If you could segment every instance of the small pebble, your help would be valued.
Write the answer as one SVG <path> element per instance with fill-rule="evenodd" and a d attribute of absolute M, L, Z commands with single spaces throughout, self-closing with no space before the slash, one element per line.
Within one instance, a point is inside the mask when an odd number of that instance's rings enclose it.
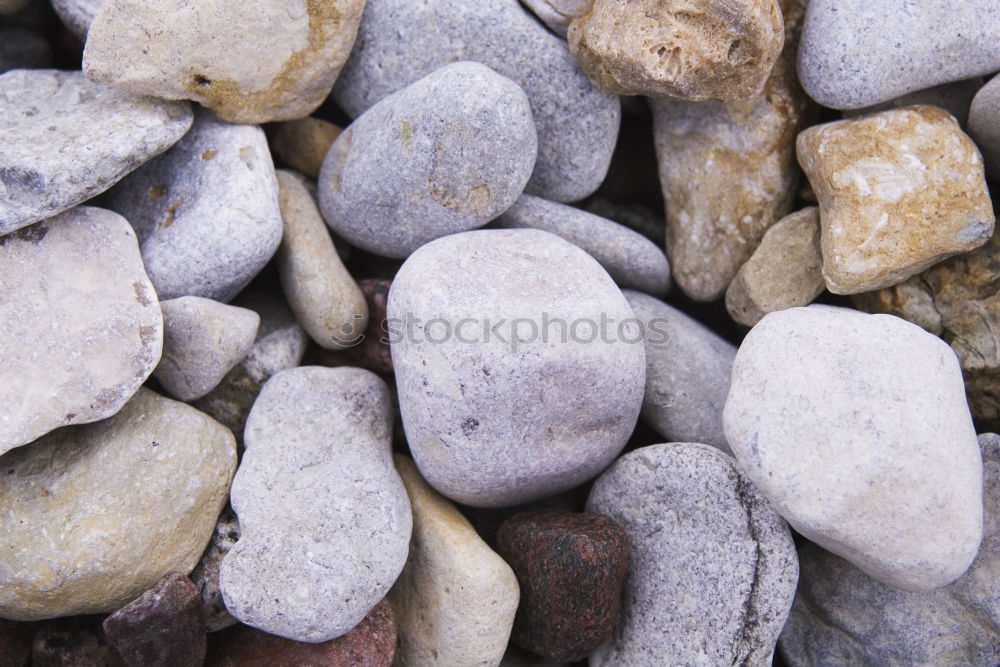
<path fill-rule="evenodd" d="M 0 15 L 7 14 L 12 14 L 20 11 L 27 5 L 29 0 L 0 0 Z"/>
<path fill-rule="evenodd" d="M 927 105 L 939 107 L 952 114 L 964 131 L 967 127 L 970 107 L 977 92 L 983 87 L 984 81 L 981 76 L 970 79 L 947 83 L 913 92 L 872 106 L 859 109 L 844 110 L 842 114 L 844 118 L 851 118 L 872 113 L 916 105 Z"/>
<path fill-rule="evenodd" d="M 392 280 L 363 279 L 358 281 L 358 285 L 365 297 L 369 313 L 368 327 L 361 342 L 347 351 L 353 364 L 381 374 L 393 373 L 393 367 L 388 335 L 387 311 L 388 299 Z"/>
<path fill-rule="evenodd" d="M 32 641 L 36 626 L 31 623 L 22 623 L 0 619 L 0 664 L 12 667 L 25 667 L 31 655 Z"/>
<path fill-rule="evenodd" d="M 1000 181 L 1000 77 L 995 77 L 975 94 L 969 110 L 969 133 L 976 142 L 984 158 L 987 173 L 993 180 Z"/>
<path fill-rule="evenodd" d="M 51 66 L 53 55 L 51 46 L 45 38 L 33 31 L 23 28 L 14 26 L 8 27 L 0 25 L 0 74 L 15 69 L 30 69 L 45 68 Z"/>
<path fill-rule="evenodd" d="M 58 619 L 41 624 L 35 634 L 33 641 L 31 655 L 31 667 L 127 667 L 120 656 L 104 635 L 99 616 L 77 616 Z"/>
<path fill-rule="evenodd" d="M 210 633 L 220 631 L 239 622 L 227 611 L 219 584 L 219 568 L 222 560 L 239 538 L 240 530 L 239 523 L 231 507 L 227 506 L 220 515 L 209 543 L 196 566 L 189 575 L 199 594 L 205 623 L 205 630 Z"/>
<path fill-rule="evenodd" d="M 318 177 L 323 160 L 330 147 L 343 130 L 338 126 L 319 118 L 309 116 L 300 119 L 279 123 L 269 143 L 272 151 L 279 160 L 293 169 L 314 180 Z"/>
<path fill-rule="evenodd" d="M 652 241 L 658 247 L 664 247 L 665 242 L 664 217 L 641 204 L 624 204 L 613 202 L 607 199 L 595 196 L 583 203 L 584 210 L 599 216 L 611 220 L 636 231 Z"/>

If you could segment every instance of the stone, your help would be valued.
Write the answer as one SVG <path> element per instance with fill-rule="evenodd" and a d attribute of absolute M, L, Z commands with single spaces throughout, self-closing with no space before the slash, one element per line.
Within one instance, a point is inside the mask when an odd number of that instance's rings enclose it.
<path fill-rule="evenodd" d="M 823 273 L 828 289 L 835 294 L 850 294 L 883 288 L 901 282 L 949 256 L 975 249 L 985 243 L 993 233 L 995 219 L 978 150 L 950 114 L 934 106 L 912 106 L 812 127 L 798 135 L 797 144 L 798 157 L 818 198 L 822 230 Z"/>
<path fill-rule="evenodd" d="M 610 638 L 619 616 L 623 585 L 630 558 L 629 536 L 614 521 L 601 514 L 551 511 L 530 511 L 516 514 L 501 525 L 497 538 L 498 552 L 513 568 L 523 593 L 512 633 L 513 643 L 557 662 L 580 661 Z"/>
<path fill-rule="evenodd" d="M 109 211 L 91 207 L 78 207 L 0 238 L 0 283 L 3 295 L 0 299 L 0 359 L 4 360 L 0 374 L 0 454 L 30 442 L 60 426 L 88 423 L 112 416 L 121 409 L 145 381 L 159 361 L 163 340 L 163 328 L 159 305 L 143 267 L 135 235 L 125 219 Z"/>
<path fill-rule="evenodd" d="M 342 636 L 359 623 L 386 594 L 405 564 L 411 529 L 410 504 L 391 458 L 391 411 L 386 383 L 370 372 L 354 368 L 304 367 L 286 370 L 272 377 L 260 392 L 247 421 L 244 436 L 246 450 L 233 483 L 231 504 L 240 521 L 241 537 L 223 559 L 220 571 L 220 584 L 226 606 L 235 618 L 260 630 L 298 641 L 320 643 Z"/>
<path fill-rule="evenodd" d="M 503 659 L 500 663 L 499 667 L 569 667 L 563 663 L 557 663 L 514 646 L 509 646 L 508 650 Z"/>
<path fill-rule="evenodd" d="M 33 639 L 31 654 L 31 667 L 126 667 L 126 664 L 104 635 L 99 617 L 89 616 L 76 616 L 67 618 L 62 618 L 40 624 Z"/>
<path fill-rule="evenodd" d="M 103 620 L 103 628 L 108 639 L 127 665 L 138 667 L 202 667 L 206 651 L 205 621 L 198 592 L 191 580 L 177 572 L 169 572 L 160 579 L 154 587 Z"/>
<path fill-rule="evenodd" d="M 901 590 L 926 591 L 948 584 L 963 574 L 976 555 L 982 532 L 982 465 L 957 359 L 947 344 L 903 319 L 826 306 L 811 306 L 769 313 L 749 332 L 736 356 L 724 418 L 726 437 L 743 470 L 786 520 L 803 536 L 851 562 L 875 579 Z"/>
<path fill-rule="evenodd" d="M 623 527 L 632 544 L 632 558 L 626 578 L 622 612 L 612 639 L 590 655 L 590 667 L 646 667 L 654 655 L 657 664 L 725 664 L 755 666 L 770 665 L 774 647 L 792 602 L 798 575 L 798 564 L 790 530 L 728 455 L 703 444 L 672 443 L 641 447 L 620 458 L 596 480 L 587 503 L 587 511 L 604 514 Z"/>
<path fill-rule="evenodd" d="M 790 211 L 800 174 L 795 160 L 795 137 L 812 120 L 813 108 L 795 77 L 794 55 L 804 11 L 803 0 L 782 0 L 786 46 L 760 93 L 732 102 L 694 102 L 678 99 L 661 99 L 652 102 L 654 136 L 661 189 L 666 209 L 666 248 L 676 284 L 695 301 L 713 301 L 721 298 L 740 267 L 748 260 L 768 228 Z"/>
<path fill-rule="evenodd" d="M 353 46 L 365 0 L 329 0 L 325 2 L 258 3 L 251 9 L 235 0 L 204 0 L 193 6 L 185 0 L 152 3 L 141 0 L 103 0 L 89 29 L 82 65 L 89 79 L 137 94 L 169 99 L 191 99 L 216 112 L 220 118 L 230 123 L 252 124 L 301 118 L 313 112 L 326 99 Z M 239 39 L 219 39 L 218 35 L 238 35 Z"/>
<path fill-rule="evenodd" d="M 510 207 L 521 194 L 533 170 L 537 148 L 536 132 L 528 99 L 518 85 L 477 62 L 461 62 L 445 66 L 375 104 L 354 121 L 336 140 L 324 160 L 318 180 L 319 203 L 325 220 L 336 233 L 353 245 L 386 257 L 406 257 L 423 244 L 442 236 L 481 227 Z"/>
<path fill-rule="evenodd" d="M 281 241 L 282 223 L 278 202 L 278 187 L 264 132 L 258 127 L 225 123 L 204 109 L 198 111 L 192 129 L 174 148 L 129 176 L 108 195 L 108 206 L 125 216 L 137 231 L 146 268 L 161 299 L 198 296 L 224 302 L 231 300 L 270 259 Z"/>
<path fill-rule="evenodd" d="M 969 110 L 969 132 L 982 153 L 988 175 L 995 181 L 1000 181 L 1000 78 L 995 77 L 975 94 Z"/>
<path fill-rule="evenodd" d="M 568 27 L 573 20 L 584 15 L 592 4 L 592 0 L 523 0 L 523 4 L 527 6 L 532 12 L 554 32 L 563 38 L 567 36 Z"/>
<path fill-rule="evenodd" d="M 588 11 L 570 24 L 567 34 L 570 50 L 593 81 L 604 90 L 618 95 L 643 95 L 654 98 L 671 97 L 694 101 L 715 100 L 741 102 L 761 93 L 783 46 L 782 11 L 777 0 L 696 0 L 687 2 L 652 0 L 629 2 L 621 0 L 594 0 Z"/>
<path fill-rule="evenodd" d="M 28 0 L 0 0 L 0 15 L 5 14 L 12 14 L 20 11 L 28 4 Z"/>
<path fill-rule="evenodd" d="M 653 241 L 659 247 L 665 247 L 665 225 L 663 215 L 656 213 L 642 204 L 632 203 L 618 203 L 602 197 L 595 196 L 587 200 L 583 205 L 584 210 L 594 214 L 611 220 L 634 230 Z"/>
<path fill-rule="evenodd" d="M 168 571 L 190 572 L 202 553 L 225 501 L 236 464 L 236 450 L 232 434 L 217 422 L 189 406 L 141 389 L 117 415 L 94 424 L 64 428 L 0 457 L 5 482 L 0 488 L 0 526 L 7 546 L 0 554 L 0 616 L 18 621 L 114 611 L 149 589 Z"/>
<path fill-rule="evenodd" d="M 176 143 L 192 125 L 192 116 L 189 104 L 134 97 L 90 82 L 79 72 L 48 70 L 14 70 L 0 76 L 0 116 L 5 120 L 0 135 L 0 236 L 67 210 L 105 191 L 130 172 Z"/>
<path fill-rule="evenodd" d="M 79 39 L 81 43 L 85 43 L 90 26 L 103 0 L 51 0 L 53 8 L 68 30 Z"/>
<path fill-rule="evenodd" d="M 952 114 L 964 131 L 967 127 L 970 108 L 975 95 L 983 86 L 984 82 L 982 76 L 969 79 L 946 83 L 933 87 L 912 92 L 882 103 L 859 109 L 844 110 L 842 114 L 844 118 L 851 118 L 872 113 L 916 105 L 927 105 L 939 107 Z"/>
<path fill-rule="evenodd" d="M 164 340 L 162 357 L 154 375 L 166 391 L 179 400 L 189 401 L 201 398 L 214 388 L 233 367 L 245 358 L 254 342 L 260 320 L 259 315 L 251 310 L 228 305 L 200 297 L 188 296 L 160 302 L 164 323 Z"/>
<path fill-rule="evenodd" d="M 365 297 L 369 313 L 368 328 L 362 340 L 348 351 L 352 364 L 382 374 L 393 373 L 393 368 L 388 336 L 387 310 L 388 298 L 392 280 L 364 279 L 357 282 Z"/>
<path fill-rule="evenodd" d="M 1000 7 L 990 0 L 973 0 L 957 6 L 944 0 L 927 0 L 917 3 L 907 0 L 888 0 L 874 4 L 866 0 L 810 0 L 798 57 L 798 71 L 803 86 L 810 96 L 822 105 L 836 109 L 849 109 L 865 107 L 944 83 L 990 74 L 1000 69 L 1000 54 L 990 46 L 1000 32 Z"/>
<path fill-rule="evenodd" d="M 522 195 L 513 206 L 506 210 L 496 221 L 497 226 L 508 229 L 529 228 L 550 232 L 580 247 L 597 260 L 620 286 L 635 289 L 658 296 L 666 294 L 670 286 L 670 265 L 664 253 L 650 241 L 640 234 L 612 221 L 576 208 L 529 195 Z"/>
<path fill-rule="evenodd" d="M 279 203 L 284 223 L 283 237 L 275 258 L 279 275 L 287 300 L 301 325 L 317 344 L 328 349 L 342 349 L 352 346 L 365 329 L 368 322 L 368 309 L 364 296 L 338 255 L 322 217 L 305 179 L 293 172 L 281 170 L 277 172 L 279 188 Z"/>
<path fill-rule="evenodd" d="M 205 621 L 205 630 L 210 633 L 220 631 L 239 622 L 227 611 L 219 584 L 219 568 L 222 560 L 239 538 L 240 530 L 238 521 L 231 507 L 227 506 L 219 516 L 214 532 L 209 543 L 196 566 L 189 575 L 198 592 Z"/>
<path fill-rule="evenodd" d="M 438 239 L 418 249 L 396 274 L 388 302 L 391 347 L 403 424 L 412 455 L 423 477 L 441 494 L 464 504 L 482 508 L 515 505 L 563 491 L 594 477 L 620 453 L 634 428 L 642 400 L 645 366 L 641 327 L 611 277 L 586 252 L 552 234 L 537 230 L 477 230 Z"/>
<path fill-rule="evenodd" d="M 334 89 L 333 98 L 350 116 L 357 116 L 378 101 L 449 63 L 465 60 L 480 62 L 525 89 L 538 134 L 538 157 L 526 192 L 561 202 L 582 200 L 594 192 L 606 176 L 616 141 L 621 112 L 618 99 L 597 89 L 580 69 L 566 47 L 566 42 L 545 29 L 517 0 L 496 0 L 488 3 L 459 0 L 433 0 L 415 3 L 410 0 L 367 0 L 356 46 Z M 400 30 L 415 37 L 400 39 Z"/>
<path fill-rule="evenodd" d="M 751 327 L 768 313 L 788 308 L 808 305 L 825 290 L 826 284 L 822 274 L 823 259 L 820 244 L 820 219 L 817 207 L 807 207 L 780 220 L 765 232 L 760 244 L 746 263 L 740 268 L 726 292 L 725 304 L 730 316 L 738 323 Z"/>
<path fill-rule="evenodd" d="M 1000 565 L 1000 436 L 992 433 L 978 435 L 984 462 L 984 539 L 978 555 L 969 570 L 954 583 L 933 591 L 917 593 L 896 590 L 872 579 L 846 561 L 810 543 L 800 549 L 801 577 L 795 603 L 779 642 L 780 651 L 791 666 L 818 664 L 866 664 L 896 667 L 951 665 L 994 667 L 1000 651 L 1000 585 L 995 573 Z"/>
<path fill-rule="evenodd" d="M 44 37 L 29 29 L 13 26 L 0 26 L 0 74 L 15 69 L 32 69 L 50 67 L 53 57 L 52 49 L 49 43 Z"/>
<path fill-rule="evenodd" d="M 319 118 L 310 116 L 303 118 L 279 123 L 269 143 L 275 156 L 286 165 L 312 179 L 317 179 L 324 158 L 330 147 L 343 130 L 338 126 Z"/>
<path fill-rule="evenodd" d="M 31 655 L 32 641 L 35 630 L 35 624 L 29 623 L 22 623 L 0 619 L 0 664 L 6 665 L 10 667 L 25 667 Z"/>

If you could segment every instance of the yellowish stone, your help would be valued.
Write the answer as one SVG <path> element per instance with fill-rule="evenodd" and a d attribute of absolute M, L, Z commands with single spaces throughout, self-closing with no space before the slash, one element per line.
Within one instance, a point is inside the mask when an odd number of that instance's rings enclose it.
<path fill-rule="evenodd" d="M 330 147 L 343 130 L 339 126 L 316 117 L 310 116 L 305 118 L 280 123 L 270 143 L 270 147 L 278 159 L 297 171 L 313 179 L 317 178 L 323 160 Z"/>

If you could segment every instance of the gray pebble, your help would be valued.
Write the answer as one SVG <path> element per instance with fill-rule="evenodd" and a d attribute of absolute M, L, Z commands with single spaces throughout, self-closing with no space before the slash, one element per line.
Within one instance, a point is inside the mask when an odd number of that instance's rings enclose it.
<path fill-rule="evenodd" d="M 238 541 L 240 533 L 239 521 L 229 505 L 220 514 L 210 541 L 199 561 L 189 576 L 199 592 L 205 619 L 205 628 L 207 632 L 215 632 L 236 624 L 239 622 L 227 611 L 219 584 L 219 571 L 222 559 Z"/>
<path fill-rule="evenodd" d="M 969 133 L 978 146 L 983 156 L 987 173 L 992 179 L 1000 181 L 1000 76 L 994 78 L 980 89 L 973 99 L 969 113 Z"/>
<path fill-rule="evenodd" d="M 85 43 L 89 28 L 101 5 L 104 0 L 51 0 L 53 8 L 69 31 Z"/>
<path fill-rule="evenodd" d="M 592 4 L 592 0 L 522 0 L 525 5 L 534 12 L 536 16 L 554 32 L 562 37 L 566 38 L 569 24 L 575 19 L 585 14 Z"/>
<path fill-rule="evenodd" d="M 51 65 L 53 55 L 51 46 L 45 38 L 33 31 L 24 28 L 0 26 L 0 73 L 15 69 L 27 69 L 44 68 Z"/>
<path fill-rule="evenodd" d="M 982 77 L 976 77 L 971 79 L 946 83 L 907 94 L 882 103 L 860 109 L 844 110 L 842 115 L 846 118 L 914 105 L 930 105 L 945 109 L 955 117 L 964 130 L 967 125 L 970 108 L 975 95 L 983 86 L 984 82 Z"/>

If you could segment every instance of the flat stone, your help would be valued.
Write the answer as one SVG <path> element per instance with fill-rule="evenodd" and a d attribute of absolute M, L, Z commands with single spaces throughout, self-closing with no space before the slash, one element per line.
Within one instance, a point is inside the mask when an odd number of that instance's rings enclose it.
<path fill-rule="evenodd" d="M 13 69 L 32 69 L 50 67 L 53 56 L 51 45 L 44 37 L 29 29 L 13 26 L 0 26 L 0 74 Z"/>
<path fill-rule="evenodd" d="M 963 574 L 976 555 L 982 532 L 982 465 L 956 356 L 946 344 L 914 325 L 895 317 L 826 306 L 813 306 L 770 313 L 746 336 L 734 362 L 731 388 L 724 415 L 726 437 L 747 476 L 801 535 L 851 562 L 877 580 L 903 590 L 926 591 L 948 584 Z"/>
<path fill-rule="evenodd" d="M 0 238 L 0 284 L 4 287 L 0 304 L 0 359 L 4 360 L 0 374 L 0 453 L 30 442 L 60 426 L 92 422 L 112 416 L 121 409 L 145 381 L 159 361 L 163 339 L 163 328 L 159 305 L 139 255 L 135 234 L 124 219 L 110 211 L 89 207 L 78 207 Z"/>
<path fill-rule="evenodd" d="M 4 118 L 0 141 L 0 236 L 69 209 L 105 191 L 130 172 L 176 143 L 191 127 L 192 117 L 189 104 L 135 97 L 90 82 L 79 72 L 48 70 L 16 70 L 0 75 L 0 117 Z"/>
<path fill-rule="evenodd" d="M 595 476 L 619 454 L 633 430 L 642 400 L 646 361 L 639 327 L 618 287 L 596 261 L 579 248 L 554 235 L 535 229 L 473 231 L 444 237 L 422 247 L 405 262 L 395 277 L 388 304 L 391 344 L 402 418 L 411 452 L 424 478 L 439 492 L 462 503 L 480 508 L 519 504 L 566 490 Z"/>
<path fill-rule="evenodd" d="M 594 484 L 586 510 L 604 514 L 624 528 L 632 544 L 632 559 L 627 576 L 620 620 L 611 640 L 589 656 L 591 667 L 647 667 L 653 655 L 657 664 L 725 664 L 755 666 L 770 666 L 774 648 L 794 596 L 798 573 L 796 553 L 788 527 L 739 469 L 732 457 L 704 444 L 672 443 L 639 448 L 618 459 Z"/>
<path fill-rule="evenodd" d="M 593 0 L 523 0 L 523 4 L 528 8 L 555 33 L 565 38 L 570 23 L 575 19 L 585 14 L 588 10 Z"/>
<path fill-rule="evenodd" d="M 278 205 L 278 187 L 264 132 L 257 127 L 220 122 L 211 112 L 200 109 L 190 132 L 171 150 L 134 173 L 108 195 L 108 206 L 125 216 L 137 231 L 147 271 L 162 300 L 191 295 L 228 303 L 270 259 L 281 241 L 282 221 Z"/>
<path fill-rule="evenodd" d="M 39 625 L 33 640 L 30 663 L 32 667 L 126 667 L 126 664 L 104 635 L 99 617 L 91 616 L 73 616 L 43 623 Z"/>
<path fill-rule="evenodd" d="M 281 372 L 266 383 L 252 409 L 243 435 L 246 449 L 232 487 L 231 504 L 240 521 L 241 537 L 221 562 L 220 583 L 227 609 L 240 621 L 270 633 L 298 641 L 318 643 L 339 637 L 359 623 L 386 594 L 405 564 L 411 528 L 410 504 L 391 458 L 391 411 L 388 388 L 376 375 L 362 369 L 305 367 Z"/>
<path fill-rule="evenodd" d="M 967 126 L 970 109 L 974 96 L 983 87 L 984 81 L 981 76 L 960 81 L 951 82 L 912 92 L 882 103 L 858 109 L 843 110 L 842 114 L 844 118 L 852 118 L 862 115 L 914 105 L 929 105 L 939 107 L 952 114 L 964 130 Z"/>
<path fill-rule="evenodd" d="M 383 98 L 451 62 L 470 60 L 482 63 L 525 89 L 538 133 L 538 158 L 526 192 L 557 201 L 577 201 L 585 198 L 595 191 L 606 175 L 617 138 L 620 115 L 619 99 L 597 89 L 580 69 L 566 47 L 566 42 L 545 29 L 517 0 L 498 0 L 488 3 L 459 0 L 432 0 L 414 3 L 410 0 L 367 0 L 356 46 L 334 89 L 333 98 L 350 115 L 357 116 Z"/>
<path fill-rule="evenodd" d="M 497 665 L 504 655 L 519 602 L 519 584 L 510 566 L 481 539 L 473 527 L 452 503 L 433 490 L 423 479 L 411 459 L 397 455 L 394 461 L 408 492 L 413 513 L 413 530 L 407 563 L 388 596 L 398 623 L 399 642 L 395 665 L 399 667 L 421 667 L 425 665 Z"/>
<path fill-rule="evenodd" d="M 981 88 L 974 97 L 969 110 L 969 132 L 982 153 L 988 175 L 994 180 L 1000 180 L 1000 79 L 994 77 L 991 81 Z"/>
<path fill-rule="evenodd" d="M 970 251 L 984 244 L 993 233 L 995 219 L 978 150 L 951 115 L 935 106 L 912 106 L 812 127 L 798 135 L 797 148 L 799 159 L 818 198 L 822 228 L 823 274 L 829 290 L 837 294 L 850 294 L 883 288 L 901 282 L 953 254 Z"/>
<path fill-rule="evenodd" d="M 198 563 L 189 575 L 199 594 L 205 622 L 205 630 L 210 634 L 234 625 L 239 622 L 229 614 L 224 602 L 219 584 L 219 568 L 222 560 L 239 538 L 240 530 L 238 521 L 231 507 L 227 506 L 219 517 L 210 541 Z"/>
<path fill-rule="evenodd" d="M 51 0 L 53 8 L 68 30 L 79 39 L 81 43 L 85 43 L 90 26 L 103 0 Z"/>
<path fill-rule="evenodd" d="M 167 571 L 190 572 L 199 559 L 225 501 L 236 464 L 235 444 L 230 431 L 195 409 L 142 388 L 116 416 L 94 424 L 64 428 L 0 457 L 5 482 L 0 488 L 0 527 L 8 545 L 0 554 L 0 614 L 6 619 L 29 620 L 114 611 L 152 587 Z"/>
<path fill-rule="evenodd" d="M 339 126 L 319 118 L 309 116 L 304 118 L 279 123 L 269 143 L 272 151 L 279 160 L 290 167 L 313 179 L 317 178 L 324 158 L 330 147 L 343 130 Z"/>
<path fill-rule="evenodd" d="M 185 0 L 151 3 L 140 0 L 103 0 L 89 29 L 82 65 L 89 79 L 137 94 L 169 99 L 191 99 L 216 112 L 225 122 L 252 124 L 305 117 L 321 105 L 328 95 L 353 46 L 365 1 L 359 0 L 296 1 L 258 5 L 250 12 L 242 3 L 231 0 L 203 0 L 194 6 Z M 236 39 L 218 39 L 219 35 L 239 35 Z"/>

